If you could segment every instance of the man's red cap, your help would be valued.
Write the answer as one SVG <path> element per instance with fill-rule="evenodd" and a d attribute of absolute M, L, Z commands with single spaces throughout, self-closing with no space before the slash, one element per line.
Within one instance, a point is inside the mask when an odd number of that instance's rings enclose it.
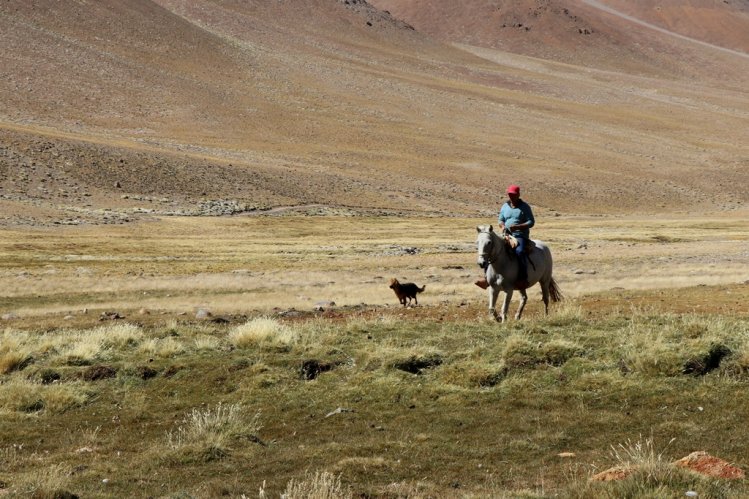
<path fill-rule="evenodd" d="M 520 193 L 520 188 L 518 185 L 514 185 L 514 184 L 508 187 L 506 191 L 507 194 L 512 194 L 519 195 Z"/>

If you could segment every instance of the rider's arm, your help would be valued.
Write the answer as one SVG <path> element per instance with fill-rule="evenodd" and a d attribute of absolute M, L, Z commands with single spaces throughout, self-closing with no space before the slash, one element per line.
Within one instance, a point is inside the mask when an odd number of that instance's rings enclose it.
<path fill-rule="evenodd" d="M 499 212 L 498 217 L 498 224 L 501 232 L 505 227 L 506 216 L 504 212 L 505 205 L 503 205 Z"/>

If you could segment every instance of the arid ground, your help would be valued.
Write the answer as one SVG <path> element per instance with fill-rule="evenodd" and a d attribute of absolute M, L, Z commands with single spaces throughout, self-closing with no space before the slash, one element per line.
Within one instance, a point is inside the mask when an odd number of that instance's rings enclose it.
<path fill-rule="evenodd" d="M 146 487 L 149 495 L 242 496 L 265 486 L 274 495 L 307 472 L 332 471 L 362 497 L 447 497 L 460 488 L 466 497 L 526 493 L 600 497 L 601 489 L 570 488 L 567 478 L 593 475 L 608 445 L 649 433 L 663 439 L 691 434 L 705 447 L 712 429 L 727 440 L 708 449 L 746 467 L 746 439 L 729 431 L 745 417 L 749 300 L 749 5 L 746 0 L 463 0 L 247 0 L 9 0 L 0 2 L 0 332 L 0 385 L 7 403 L 0 405 L 0 494 L 51 496 L 66 491 L 113 497 Z M 376 432 L 392 414 L 383 402 L 404 386 L 419 408 L 401 430 L 425 461 L 439 451 L 461 455 L 466 449 L 419 430 L 419 421 L 434 417 L 442 435 L 462 432 L 456 421 L 477 403 L 485 416 L 512 394 L 543 392 L 530 428 L 490 426 L 509 440 L 476 449 L 483 459 L 501 460 L 504 451 L 519 463 L 490 476 L 478 472 L 473 457 L 423 468 L 420 459 L 406 473 L 390 460 L 357 461 L 368 444 L 387 455 L 374 434 L 365 444 L 353 438 L 362 429 L 348 421 L 289 448 L 234 454 L 238 441 L 256 444 L 263 431 L 241 431 L 205 454 L 184 451 L 175 422 L 191 410 L 218 409 L 192 415 L 222 417 L 253 398 L 266 404 L 266 434 L 281 435 L 305 414 L 303 383 L 274 400 L 302 361 L 313 357 L 336 372 L 314 392 L 328 403 L 371 401 Z M 495 222 L 507 184 L 519 183 L 538 220 L 532 235 L 549 243 L 554 253 L 554 275 L 567 299 L 546 318 L 534 289 L 522 324 L 498 326 L 488 321 L 485 293 L 476 287 L 475 226 Z M 708 427 L 688 413 L 673 414 L 673 425 L 659 424 L 658 394 L 677 404 L 680 391 L 701 398 L 706 384 L 728 398 Z M 81 460 L 119 456 L 121 432 L 142 431 L 147 460 L 123 463 L 133 473 L 109 491 L 97 487 L 108 468 Z M 565 419 L 560 396 L 589 416 L 591 434 L 540 431 Z M 390 368 L 408 357 L 442 362 L 435 378 L 394 378 Z M 427 286 L 416 307 L 402 308 L 386 283 L 392 277 Z M 546 484 L 545 453 L 584 447 L 579 469 L 554 465 Z M 717 352 L 725 362 L 696 380 L 682 377 L 694 358 Z M 285 340 L 242 340 L 243 326 L 266 319 Z M 94 450 L 72 458 L 64 415 Z M 642 421 L 618 420 L 619 387 L 628 404 L 642 403 Z M 746 487 L 700 484 L 700 491 L 718 498 L 746 492 Z M 641 489 L 606 489 L 609 496 L 651 494 L 658 484 L 645 478 Z M 126 430 L 106 430 L 124 401 L 130 402 Z M 519 362 L 513 353 L 533 347 L 548 356 Z M 136 414 L 150 396 L 159 398 L 158 413 Z M 153 362 L 161 384 L 147 385 L 143 367 Z M 367 336 L 388 338 L 377 353 L 367 352 Z M 238 468 L 254 462 L 261 475 L 239 479 Z M 204 477 L 211 473 L 235 478 L 225 489 Z M 523 403 L 512 397 L 505 416 L 522 416 Z M 170 453 L 165 459 L 157 447 L 168 428 Z M 160 466 L 169 466 L 175 481 L 154 479 Z M 212 391 L 184 372 L 205 375 L 215 384 Z M 657 477 L 672 491 L 692 483 Z M 325 445 L 336 434 L 353 436 L 349 444 Z M 64 348 L 89 336 L 97 347 Z M 97 389 L 77 384 L 107 373 Z M 431 383 L 423 394 L 411 383 L 423 379 Z M 336 368 L 342 363 L 355 370 L 350 378 Z M 608 334 L 623 335 L 622 343 L 607 343 Z M 702 450 L 678 442 L 679 453 Z M 319 424 L 320 407 L 304 428 Z M 620 424 L 606 439 L 607 421 Z M 554 408 L 544 420 L 544 399 Z M 380 389 L 368 399 L 366 385 Z M 492 403 L 475 402 L 488 392 Z"/>

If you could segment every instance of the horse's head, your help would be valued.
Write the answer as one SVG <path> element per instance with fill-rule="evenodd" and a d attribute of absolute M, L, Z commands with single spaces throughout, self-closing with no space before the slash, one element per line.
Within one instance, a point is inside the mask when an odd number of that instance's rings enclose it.
<path fill-rule="evenodd" d="M 498 239 L 493 230 L 493 226 L 489 225 L 490 226 L 477 226 L 476 228 L 478 233 L 477 240 L 477 248 L 478 254 L 477 263 L 482 269 L 486 269 L 492 262 L 494 258 L 495 249 Z"/>

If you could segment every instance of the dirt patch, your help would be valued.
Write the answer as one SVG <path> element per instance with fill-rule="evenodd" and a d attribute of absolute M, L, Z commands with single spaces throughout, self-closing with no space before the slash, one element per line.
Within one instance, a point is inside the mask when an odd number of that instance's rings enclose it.
<path fill-rule="evenodd" d="M 81 376 L 83 380 L 88 381 L 96 381 L 104 379 L 113 378 L 116 376 L 117 370 L 111 366 L 99 365 L 97 366 L 92 366 L 87 369 L 83 372 Z"/>
<path fill-rule="evenodd" d="M 599 473 L 591 477 L 591 481 L 598 481 L 602 482 L 623 480 L 627 478 L 637 471 L 637 467 L 621 467 L 617 466 L 606 470 Z"/>
<path fill-rule="evenodd" d="M 743 470 L 719 458 L 712 456 L 706 452 L 702 451 L 696 451 L 677 461 L 673 464 L 679 467 L 685 468 L 700 474 L 716 478 L 729 479 L 741 479 L 745 478 L 745 474 Z"/>

